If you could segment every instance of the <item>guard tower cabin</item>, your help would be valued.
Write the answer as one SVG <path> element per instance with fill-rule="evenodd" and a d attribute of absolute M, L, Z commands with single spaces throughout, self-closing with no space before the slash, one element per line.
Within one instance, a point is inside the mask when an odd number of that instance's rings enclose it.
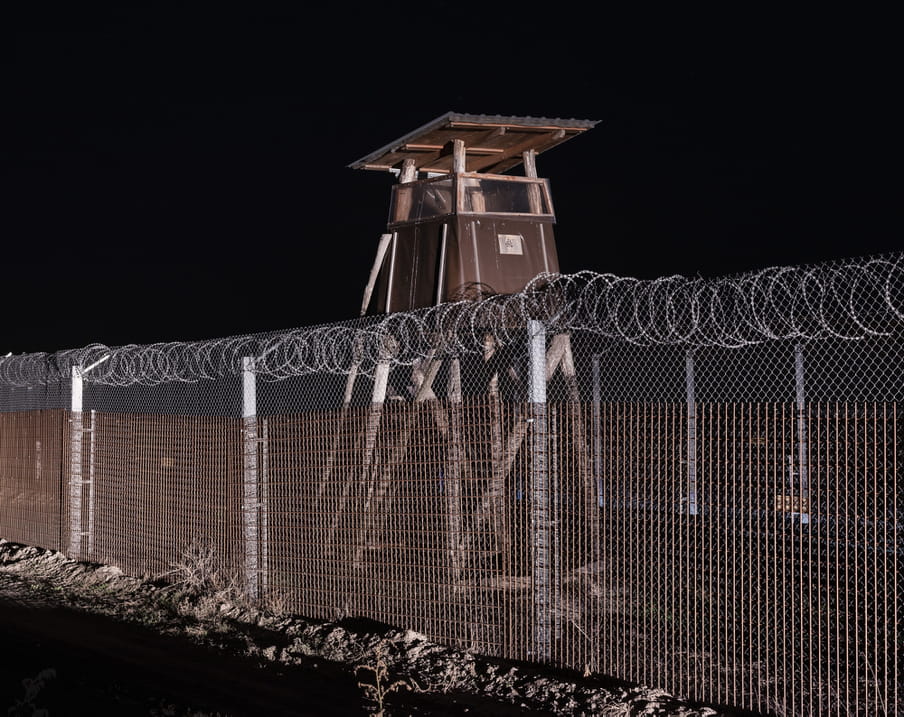
<path fill-rule="evenodd" d="M 367 295 L 362 313 L 388 313 L 420 308 L 449 301 L 476 299 L 486 295 L 517 293 L 541 272 L 558 273 L 559 267 L 553 232 L 555 219 L 548 181 L 537 176 L 535 156 L 593 127 L 596 121 L 458 114 L 451 111 L 351 164 L 351 168 L 396 172 L 400 182 L 393 186 L 388 225 L 376 259 L 375 303 Z M 504 172 L 523 164 L 524 176 L 505 175 Z"/>

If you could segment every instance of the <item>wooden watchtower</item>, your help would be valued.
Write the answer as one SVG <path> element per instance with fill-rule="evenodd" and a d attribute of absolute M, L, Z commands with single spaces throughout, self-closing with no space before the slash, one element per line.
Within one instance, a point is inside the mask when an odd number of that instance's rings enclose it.
<path fill-rule="evenodd" d="M 361 313 L 387 313 L 416 309 L 444 302 L 520 292 L 538 273 L 558 273 L 559 267 L 553 231 L 555 219 L 548 181 L 537 176 L 535 156 L 593 127 L 596 121 L 447 113 L 349 165 L 353 168 L 394 172 L 400 181 L 392 190 L 387 234 L 382 236 Z M 524 176 L 503 174 L 521 164 L 524 168 Z"/>
<path fill-rule="evenodd" d="M 558 372 L 566 388 L 570 454 L 577 477 L 569 485 L 586 499 L 593 499 L 576 372 L 569 333 L 557 333 L 548 340 L 541 317 L 527 319 L 521 349 L 502 346 L 491 325 L 475 328 L 483 331 L 483 356 L 462 356 L 446 348 L 445 336 L 435 335 L 422 360 L 393 367 L 394 338 L 386 335 L 385 352 L 373 368 L 369 407 L 351 408 L 360 359 L 355 357 L 348 373 L 341 417 L 318 491 L 318 510 L 329 510 L 334 516 L 325 538 L 324 552 L 348 566 L 351 586 L 377 564 L 390 544 L 385 538 L 387 506 L 397 491 L 414 490 L 408 500 L 441 502 L 442 553 L 425 552 L 441 563 L 446 589 L 442 596 L 443 614 L 468 623 L 471 636 L 482 634 L 482 621 L 475 609 L 483 578 L 496 580 L 511 567 L 515 586 L 527 570 L 535 583 L 534 654 L 547 660 L 560 631 L 547 609 L 562 561 L 557 534 L 560 495 L 556 429 L 556 406 L 547 411 L 546 386 Z M 361 314 L 396 314 L 448 302 L 519 293 L 539 274 L 560 272 L 553 230 L 555 218 L 548 182 L 537 175 L 535 156 L 595 126 L 594 121 L 456 114 L 449 112 L 351 164 L 351 168 L 393 172 L 400 180 L 392 189 L 387 231 L 382 235 L 362 303 Z M 405 481 L 410 453 L 433 469 L 434 478 Z M 512 543 L 530 505 L 531 551 Z M 509 350 L 529 354 L 527 375 L 514 370 Z M 405 529 L 406 541 L 433 540 L 418 524 Z M 337 488 L 333 477 L 342 473 L 342 456 L 358 456 Z M 406 390 L 395 390 L 391 377 L 411 371 Z M 513 375 L 512 402 L 505 398 L 504 382 Z M 351 529 L 354 544 L 343 547 L 342 536 Z M 415 437 L 426 430 L 430 444 L 421 445 Z M 523 164 L 524 176 L 503 174 Z M 349 420 L 357 421 L 354 432 L 345 427 Z M 387 398 L 399 399 L 387 410 Z"/>

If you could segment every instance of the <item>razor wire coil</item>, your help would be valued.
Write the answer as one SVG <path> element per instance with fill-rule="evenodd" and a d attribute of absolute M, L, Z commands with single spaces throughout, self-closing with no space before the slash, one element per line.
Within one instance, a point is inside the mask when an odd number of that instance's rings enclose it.
<path fill-rule="evenodd" d="M 54 353 L 33 353 L 0 358 L 0 383 L 18 387 L 41 385 L 67 379 L 75 367 L 87 382 L 115 386 L 143 385 L 210 380 L 241 373 L 245 357 L 253 357 L 253 369 L 259 379 L 273 381 L 313 374 L 371 374 L 378 364 L 411 365 L 439 351 L 457 355 L 483 352 L 488 333 L 500 344 L 520 340 L 527 319 L 541 319 L 553 332 L 580 331 L 636 346 L 674 345 L 733 348 L 779 340 L 862 339 L 899 333 L 904 322 L 904 257 L 904 253 L 802 267 L 776 266 L 736 276 L 711 279 L 670 276 L 648 280 L 584 270 L 573 274 L 540 274 L 518 294 L 485 296 L 477 300 L 450 302 L 433 307 L 334 324 L 192 342 L 172 342 L 111 347 L 99 343 Z"/>

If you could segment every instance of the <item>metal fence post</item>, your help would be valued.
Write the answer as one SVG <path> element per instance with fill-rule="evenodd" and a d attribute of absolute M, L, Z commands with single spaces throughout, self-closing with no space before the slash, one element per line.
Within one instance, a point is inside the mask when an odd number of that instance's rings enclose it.
<path fill-rule="evenodd" d="M 259 552 L 260 548 L 259 517 L 260 500 L 259 495 L 258 460 L 258 436 L 256 390 L 256 380 L 254 370 L 254 359 L 250 357 L 242 357 L 242 370 L 243 468 L 242 515 L 243 523 L 244 549 L 244 568 L 247 594 L 253 598 L 259 598 Z"/>
<path fill-rule="evenodd" d="M 267 595 L 269 588 L 269 513 L 270 493 L 269 468 L 270 464 L 269 457 L 269 427 L 267 418 L 261 418 L 260 423 L 260 488 L 261 498 L 260 521 L 260 590 L 262 598 Z"/>
<path fill-rule="evenodd" d="M 93 559 L 95 544 L 95 513 L 96 497 L 95 474 L 95 451 L 96 439 L 95 435 L 96 423 L 96 412 L 92 409 L 90 412 L 89 433 L 88 480 L 88 532 L 87 559 Z"/>
<path fill-rule="evenodd" d="M 805 411 L 806 398 L 805 394 L 804 371 L 804 358 L 801 344 L 796 344 L 794 349 L 795 359 L 795 384 L 796 392 L 798 440 L 798 474 L 800 494 L 799 501 L 799 516 L 802 524 L 808 524 L 809 520 L 808 460 L 808 449 L 807 426 Z"/>
<path fill-rule="evenodd" d="M 89 480 L 83 480 L 83 445 L 85 432 L 83 414 L 84 376 L 111 358 L 109 353 L 86 367 L 75 365 L 71 367 L 70 426 L 69 505 L 69 557 L 79 559 L 81 555 L 83 537 L 88 536 L 88 552 L 93 551 L 94 513 L 95 504 L 94 485 L 94 440 L 95 414 L 92 409 L 90 427 L 87 431 L 91 437 L 89 472 Z M 84 488 L 87 484 L 89 490 L 87 531 L 83 530 L 82 506 Z"/>
<path fill-rule="evenodd" d="M 592 416 L 593 426 L 592 445 L 593 457 L 593 469 L 597 493 L 597 504 L 600 508 L 604 506 L 602 483 L 602 447 L 601 424 L 601 391 L 600 358 L 599 354 L 594 354 L 592 358 L 592 401 L 593 411 Z"/>
<path fill-rule="evenodd" d="M 531 454 L 531 483 L 530 487 L 535 636 L 534 658 L 543 661 L 551 660 L 551 622 L 552 612 L 550 603 L 550 534 L 549 495 L 547 463 L 546 390 L 546 330 L 541 321 L 530 319 L 528 323 L 529 375 L 528 398 L 530 404 L 532 429 Z"/>
<path fill-rule="evenodd" d="M 68 553 L 70 558 L 79 559 L 81 551 L 82 535 L 82 475 L 83 421 L 82 415 L 83 403 L 83 378 L 81 366 L 71 366 L 70 433 L 69 478 L 69 546 Z"/>
<path fill-rule="evenodd" d="M 689 348 L 686 352 L 686 393 L 687 415 L 687 462 L 688 470 L 687 501 L 687 514 L 692 515 L 698 515 L 698 496 L 696 452 L 697 448 L 697 431 L 695 385 L 695 368 L 693 350 Z"/>

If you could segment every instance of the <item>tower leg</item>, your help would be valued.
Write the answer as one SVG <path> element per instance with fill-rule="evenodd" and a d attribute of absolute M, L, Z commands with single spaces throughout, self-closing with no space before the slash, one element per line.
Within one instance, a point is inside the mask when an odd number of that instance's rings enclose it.
<path fill-rule="evenodd" d="M 391 474 L 401 463 L 407 453 L 413 429 L 413 412 L 409 412 L 404 419 L 403 425 L 396 443 L 385 466 L 381 469 L 376 466 L 371 470 L 379 420 L 374 425 L 368 424 L 366 442 L 368 456 L 361 474 L 362 481 L 367 481 L 369 474 L 375 476 L 369 485 L 363 509 L 363 523 L 360 529 L 354 556 L 353 565 L 356 570 L 361 568 L 364 550 L 373 540 L 378 515 L 390 487 Z M 436 359 L 436 346 L 430 350 L 425 362 L 426 370 L 414 375 L 415 387 L 414 404 L 435 398 L 432 386 L 441 365 L 441 360 Z M 379 372 L 375 379 L 374 393 L 381 395 L 380 412 L 385 401 L 388 378 L 388 362 L 385 372 Z M 334 520 L 338 520 L 340 512 Z"/>
<path fill-rule="evenodd" d="M 491 431 L 491 476 L 481 509 L 490 516 L 496 540 L 496 549 L 507 553 L 509 546 L 509 528 L 507 511 L 505 501 L 505 488 L 506 466 L 503 439 L 503 429 L 500 400 L 498 372 L 492 371 L 487 385 L 489 400 Z M 486 334 L 484 341 L 484 363 L 490 363 L 494 357 L 497 349 L 495 338 L 492 334 Z"/>
<path fill-rule="evenodd" d="M 353 351 L 352 361 L 346 381 L 341 412 L 338 424 L 317 493 L 317 509 L 320 510 L 320 502 L 329 485 L 333 472 L 341 438 L 346 421 L 361 363 L 360 357 L 361 345 L 356 342 Z M 386 233 L 381 235 L 373 265 L 363 295 L 360 316 L 364 316 L 369 306 L 375 284 L 386 255 L 393 234 Z M 386 396 L 388 365 L 381 363 L 376 369 L 375 384 L 372 396 L 372 407 L 379 405 L 381 409 Z M 341 512 L 347 498 L 349 485 L 345 486 L 337 515 Z M 331 526 L 330 537 L 335 528 Z M 371 434 L 368 429 L 366 435 Z"/>
<path fill-rule="evenodd" d="M 375 371 L 371 405 L 368 412 L 364 435 L 356 446 L 356 454 L 361 448 L 361 440 L 363 440 L 363 449 L 362 464 L 358 474 L 360 483 L 367 483 L 374 457 L 378 429 L 382 419 L 388 384 L 389 360 L 384 358 L 377 366 Z M 335 508 L 326 539 L 326 549 L 329 555 L 333 552 L 336 532 L 345 513 L 345 509 L 353 484 L 351 472 L 347 477 Z M 321 481 L 318 497 L 328 488 L 329 473 L 326 473 Z M 334 463 L 336 450 L 334 448 L 328 460 L 328 470 L 331 471 Z M 342 420 L 344 424 L 345 412 L 343 412 Z"/>

